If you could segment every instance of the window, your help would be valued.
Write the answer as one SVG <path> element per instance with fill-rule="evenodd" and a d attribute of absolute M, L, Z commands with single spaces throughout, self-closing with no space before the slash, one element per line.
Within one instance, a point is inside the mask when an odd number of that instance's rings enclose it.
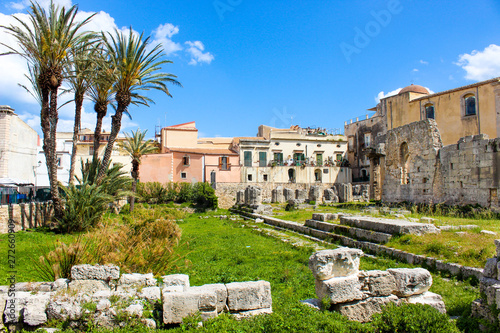
<path fill-rule="evenodd" d="M 300 166 L 301 165 L 305 162 L 305 157 L 304 153 L 294 153 L 293 157 L 295 164 Z"/>
<path fill-rule="evenodd" d="M 249 174 L 247 177 L 248 181 L 252 181 L 252 174 Z"/>
<path fill-rule="evenodd" d="M 466 116 L 471 115 L 476 115 L 476 100 L 474 95 L 466 95 L 464 98 L 465 114 Z"/>
<path fill-rule="evenodd" d="M 56 164 L 58 168 L 62 168 L 62 156 L 57 156 L 56 163 Z"/>
<path fill-rule="evenodd" d="M 263 181 L 268 181 L 268 176 L 269 175 L 265 174 L 263 176 Z"/>
<path fill-rule="evenodd" d="M 337 161 L 341 161 L 342 159 L 342 154 L 338 153 L 336 155 L 336 159 Z"/>
<path fill-rule="evenodd" d="M 365 147 L 370 147 L 371 143 L 371 133 L 365 133 L 364 136 Z"/>
<path fill-rule="evenodd" d="M 274 153 L 274 161 L 276 165 L 282 166 L 283 164 L 283 153 Z"/>
<path fill-rule="evenodd" d="M 181 175 L 181 179 L 186 179 L 187 178 L 187 174 L 184 172 L 182 172 Z"/>
<path fill-rule="evenodd" d="M 93 155 L 94 153 L 94 146 L 92 145 L 90 146 L 89 147 L 89 155 Z"/>
<path fill-rule="evenodd" d="M 290 169 L 288 170 L 289 182 L 294 183 L 295 181 L 295 171 L 294 169 Z"/>
<path fill-rule="evenodd" d="M 435 119 L 435 112 L 434 105 L 430 104 L 428 104 L 425 106 L 425 110 L 426 118 L 429 119 Z"/>
<path fill-rule="evenodd" d="M 317 182 L 321 182 L 322 180 L 322 173 L 320 169 L 316 169 L 314 173 L 315 177 L 315 181 Z"/>
<path fill-rule="evenodd" d="M 316 156 L 316 162 L 318 166 L 322 166 L 323 164 L 323 154 L 321 153 L 317 153 Z"/>
<path fill-rule="evenodd" d="M 267 152 L 259 152 L 259 167 L 266 167 L 267 165 Z"/>
<path fill-rule="evenodd" d="M 185 166 L 189 166 L 190 164 L 190 157 L 188 156 L 184 156 L 183 159 L 183 165 Z"/>
<path fill-rule="evenodd" d="M 244 166 L 249 167 L 253 166 L 252 165 L 252 152 L 250 151 L 245 151 L 244 154 Z"/>
<path fill-rule="evenodd" d="M 230 170 L 230 165 L 228 161 L 228 157 L 224 156 L 223 157 L 219 157 L 219 169 L 225 171 Z"/>

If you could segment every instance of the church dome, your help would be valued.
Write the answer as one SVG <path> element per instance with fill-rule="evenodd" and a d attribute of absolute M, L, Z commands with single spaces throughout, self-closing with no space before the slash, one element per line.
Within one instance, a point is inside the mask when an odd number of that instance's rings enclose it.
<path fill-rule="evenodd" d="M 426 88 L 419 85 L 417 85 L 411 84 L 411 85 L 404 88 L 399 92 L 399 95 L 409 92 L 411 92 L 423 94 L 429 94 L 429 92 Z"/>

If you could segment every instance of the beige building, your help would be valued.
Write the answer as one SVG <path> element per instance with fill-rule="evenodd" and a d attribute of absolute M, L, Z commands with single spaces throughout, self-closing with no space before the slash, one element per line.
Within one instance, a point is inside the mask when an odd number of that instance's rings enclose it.
<path fill-rule="evenodd" d="M 35 180 L 34 168 L 37 160 L 37 145 L 40 140 L 36 131 L 23 121 L 18 116 L 11 107 L 5 105 L 0 107 L 0 179 L 7 178 L 15 179 L 22 183 L 30 184 L 34 184 Z"/>
<path fill-rule="evenodd" d="M 263 183 L 267 182 L 280 183 L 346 183 L 351 181 L 351 171 L 346 165 L 347 140 L 343 135 L 333 135 L 328 133 L 323 129 L 301 128 L 293 125 L 290 129 L 279 129 L 261 125 L 258 131 L 258 136 L 250 138 L 234 138 L 235 149 L 239 151 L 241 168 L 241 183 Z"/>

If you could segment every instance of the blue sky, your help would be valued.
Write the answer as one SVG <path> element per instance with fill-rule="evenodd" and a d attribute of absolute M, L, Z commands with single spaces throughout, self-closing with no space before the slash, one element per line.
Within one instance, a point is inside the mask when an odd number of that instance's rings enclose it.
<path fill-rule="evenodd" d="M 254 136 L 260 124 L 288 127 L 293 124 L 343 130 L 344 121 L 367 114 L 366 110 L 376 105 L 376 98 L 413 83 L 422 85 L 436 92 L 500 76 L 500 2 L 491 0 L 458 1 L 335 1 L 319 0 L 311 1 L 187 0 L 151 1 L 143 2 L 123 0 L 92 1 L 78 2 L 81 14 L 99 12 L 91 28 L 104 30 L 133 28 L 136 32 L 143 32 L 164 45 L 168 58 L 175 63 L 164 66 L 165 71 L 177 75 L 184 88 L 171 86 L 172 99 L 157 92 L 146 93 L 157 103 L 148 107 L 131 107 L 132 120 L 125 121 L 123 130 L 128 131 L 140 127 L 152 135 L 156 125 L 166 126 L 195 120 L 201 136 Z M 39 131 L 39 108 L 16 84 L 22 80 L 22 60 L 0 56 L 0 103 L 12 106 L 21 117 Z M 0 19 L 3 25 L 12 13 L 26 13 L 26 2 L 0 1 Z M 72 109 L 69 105 L 61 111 L 60 130 L 70 130 Z M 93 128 L 93 106 L 86 102 L 84 126 Z M 77 2 L 69 0 L 59 0 L 60 4 L 71 5 Z M 0 41 L 8 42 L 4 34 L 0 34 Z"/>

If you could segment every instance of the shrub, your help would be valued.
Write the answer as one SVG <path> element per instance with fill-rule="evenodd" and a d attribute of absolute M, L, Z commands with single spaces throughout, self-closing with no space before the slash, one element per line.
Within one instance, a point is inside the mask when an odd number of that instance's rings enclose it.
<path fill-rule="evenodd" d="M 204 211 L 208 209 L 215 210 L 218 208 L 218 199 L 215 194 L 215 190 L 207 183 L 198 183 L 194 186 L 193 195 L 193 200 L 198 210 Z"/>
<path fill-rule="evenodd" d="M 446 333 L 455 332 L 459 332 L 458 328 L 449 319 L 447 315 L 440 312 L 428 305 L 416 304 L 403 304 L 399 306 L 391 303 L 384 308 L 382 313 L 374 315 L 372 323 L 376 333 L 390 333 L 397 332 L 416 333 L 427 332 L 431 333 L 438 332 Z"/>
<path fill-rule="evenodd" d="M 161 203 L 165 203 L 168 201 L 167 194 L 167 189 L 163 187 L 162 183 L 156 182 L 148 182 L 144 183 L 138 183 L 137 188 L 138 202 L 144 202 L 150 204 Z"/>
<path fill-rule="evenodd" d="M 189 183 L 179 183 L 178 186 L 178 190 L 175 201 L 178 203 L 189 202 L 191 202 L 193 198 L 193 186 Z"/>

